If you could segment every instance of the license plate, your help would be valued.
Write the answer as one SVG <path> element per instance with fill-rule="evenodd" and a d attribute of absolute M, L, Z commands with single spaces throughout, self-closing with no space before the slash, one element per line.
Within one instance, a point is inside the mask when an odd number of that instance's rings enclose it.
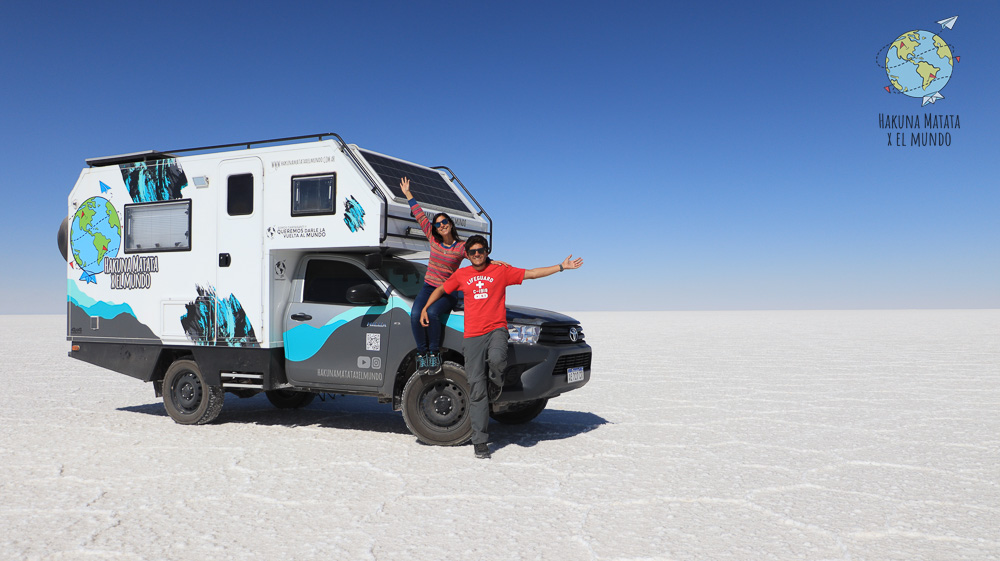
<path fill-rule="evenodd" d="M 568 383 L 571 383 L 583 381 L 585 377 L 584 374 L 584 367 L 575 367 L 573 368 L 569 368 L 567 372 L 567 379 Z"/>

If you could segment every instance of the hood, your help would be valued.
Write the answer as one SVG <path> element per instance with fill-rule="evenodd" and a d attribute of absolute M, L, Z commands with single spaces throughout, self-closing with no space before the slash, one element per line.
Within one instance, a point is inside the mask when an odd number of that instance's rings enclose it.
<path fill-rule="evenodd" d="M 579 322 L 573 318 L 559 313 L 546 310 L 528 307 L 508 305 L 506 311 L 507 322 L 515 322 L 528 325 L 539 325 L 552 323 L 563 324 L 579 324 Z"/>

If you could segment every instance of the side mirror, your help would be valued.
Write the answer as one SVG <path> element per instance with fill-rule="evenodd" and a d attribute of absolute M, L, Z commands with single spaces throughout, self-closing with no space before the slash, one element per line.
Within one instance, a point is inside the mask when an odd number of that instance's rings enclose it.
<path fill-rule="evenodd" d="M 359 305 L 378 305 L 385 304 L 387 300 L 381 290 L 371 284 L 359 284 L 349 288 L 346 295 L 347 301 L 352 304 Z"/>

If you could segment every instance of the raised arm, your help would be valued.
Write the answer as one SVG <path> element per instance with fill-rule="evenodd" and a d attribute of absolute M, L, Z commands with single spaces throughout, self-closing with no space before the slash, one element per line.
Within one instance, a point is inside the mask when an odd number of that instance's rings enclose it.
<path fill-rule="evenodd" d="M 526 270 L 524 276 L 525 280 L 541 278 L 569 269 L 576 269 L 581 267 L 583 263 L 583 258 L 572 259 L 572 255 L 569 255 L 561 264 L 547 267 L 543 267 Z"/>
<path fill-rule="evenodd" d="M 412 212 L 420 227 L 429 241 L 433 241 L 432 229 L 433 227 L 429 220 L 415 199 L 414 199 L 410 190 L 410 180 L 406 177 L 402 177 L 400 181 L 400 188 L 406 197 Z"/>

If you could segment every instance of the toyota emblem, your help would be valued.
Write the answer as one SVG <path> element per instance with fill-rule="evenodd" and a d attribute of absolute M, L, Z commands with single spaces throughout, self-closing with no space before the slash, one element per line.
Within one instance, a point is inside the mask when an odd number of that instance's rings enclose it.
<path fill-rule="evenodd" d="M 576 342 L 578 338 L 578 331 L 576 327 L 571 327 L 569 331 L 569 337 L 572 342 Z"/>

